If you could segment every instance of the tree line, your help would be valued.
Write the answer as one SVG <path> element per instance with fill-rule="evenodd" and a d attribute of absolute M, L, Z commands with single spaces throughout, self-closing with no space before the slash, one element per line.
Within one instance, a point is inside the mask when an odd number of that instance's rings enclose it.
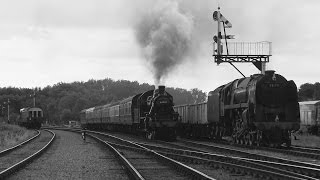
<path fill-rule="evenodd" d="M 91 107 L 115 102 L 134 95 L 150 90 L 154 89 L 154 86 L 146 83 L 141 84 L 136 81 L 133 82 L 125 80 L 120 80 L 116 81 L 109 78 L 101 80 L 90 80 L 86 82 L 58 83 L 52 86 L 48 86 L 43 88 L 34 88 L 36 89 L 8 87 L 0 88 L 0 116 L 3 121 L 7 121 L 8 109 L 8 98 L 9 102 L 10 121 L 14 121 L 19 115 L 20 108 L 33 107 L 34 95 L 36 102 L 36 107 L 39 107 L 43 109 L 46 121 L 51 124 L 64 124 L 71 120 L 79 120 L 79 114 L 81 110 Z M 166 89 L 174 98 L 174 102 L 176 105 L 185 104 L 190 104 L 202 102 L 206 100 L 206 94 L 197 88 L 189 90 L 178 88 L 165 87 Z"/>
<path fill-rule="evenodd" d="M 301 85 L 298 93 L 299 101 L 307 101 L 316 100 L 320 100 L 320 83 L 318 82 L 317 82 L 313 84 L 309 83 L 306 83 Z"/>

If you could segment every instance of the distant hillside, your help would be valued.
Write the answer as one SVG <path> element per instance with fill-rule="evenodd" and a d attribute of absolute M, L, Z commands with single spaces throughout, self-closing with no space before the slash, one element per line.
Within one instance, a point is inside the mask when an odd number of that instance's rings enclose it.
<path fill-rule="evenodd" d="M 136 81 L 133 82 L 125 80 L 121 80 L 115 81 L 111 79 L 106 79 L 102 80 L 90 80 L 86 82 L 60 83 L 40 89 L 41 88 L 36 89 L 36 106 L 40 107 L 44 110 L 44 114 L 49 123 L 61 124 L 65 123 L 69 120 L 79 120 L 79 112 L 83 109 L 99 105 L 107 104 L 111 102 L 117 101 L 125 98 L 145 91 L 154 89 L 154 86 L 145 83 L 140 84 Z M 21 108 L 33 106 L 33 96 L 34 92 L 33 89 L 8 87 L 6 88 L 0 88 L 0 109 L 0 119 L 7 119 L 7 104 L 3 104 L 9 97 L 10 103 L 10 120 L 12 121 L 16 119 Z M 188 90 L 179 88 L 172 88 L 166 87 L 167 91 L 174 97 L 174 102 L 176 105 L 181 104 L 196 103 L 206 101 L 206 93 L 202 92 L 201 90 L 195 89 Z"/>

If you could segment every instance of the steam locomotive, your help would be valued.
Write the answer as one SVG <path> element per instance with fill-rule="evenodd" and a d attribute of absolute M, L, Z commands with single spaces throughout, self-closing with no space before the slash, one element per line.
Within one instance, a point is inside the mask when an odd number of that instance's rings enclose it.
<path fill-rule="evenodd" d="M 172 140 L 176 138 L 176 127 L 178 118 L 178 114 L 173 110 L 173 97 L 169 93 L 165 91 L 165 86 L 159 86 L 159 88 L 157 89 L 144 92 L 115 103 L 90 108 L 80 111 L 80 121 L 83 128 L 93 129 L 108 130 L 124 131 L 143 134 L 146 138 L 150 139 L 159 138 Z"/>
<path fill-rule="evenodd" d="M 18 125 L 28 128 L 36 129 L 40 129 L 41 125 L 41 124 L 43 121 L 43 112 L 41 108 L 35 107 L 27 107 L 29 108 L 24 108 L 20 109 L 20 114 L 16 122 L 17 122 Z"/>
<path fill-rule="evenodd" d="M 224 136 L 228 136 L 232 138 L 233 142 L 241 144 L 254 145 L 278 146 L 284 144 L 291 146 L 291 131 L 300 129 L 300 115 L 297 94 L 297 87 L 293 81 L 288 81 L 282 76 L 272 71 L 266 71 L 265 75 L 261 74 L 256 74 L 249 77 L 238 79 L 219 87 L 213 91 L 209 92 L 207 102 L 193 105 L 187 105 L 175 106 L 175 111 L 181 115 L 180 120 L 179 131 L 182 136 L 203 137 L 220 139 Z"/>

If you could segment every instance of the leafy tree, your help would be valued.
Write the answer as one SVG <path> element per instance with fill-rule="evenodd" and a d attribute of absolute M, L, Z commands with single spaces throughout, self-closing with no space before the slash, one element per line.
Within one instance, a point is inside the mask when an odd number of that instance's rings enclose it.
<path fill-rule="evenodd" d="M 314 83 L 316 84 L 306 83 L 301 85 L 298 92 L 299 100 L 302 101 L 319 100 L 320 100 L 320 83 L 318 82 Z"/>
<path fill-rule="evenodd" d="M 19 114 L 19 109 L 27 107 L 32 107 L 34 94 L 36 99 L 36 106 L 42 108 L 44 112 L 45 121 L 51 124 L 61 124 L 66 123 L 70 120 L 79 120 L 79 112 L 83 109 L 95 106 L 102 105 L 117 101 L 155 88 L 154 86 L 146 83 L 140 84 L 136 81 L 133 82 L 125 80 L 121 80 L 115 81 L 109 78 L 101 80 L 94 80 L 92 79 L 86 82 L 58 83 L 52 86 L 43 87 L 43 89 L 39 88 L 32 89 L 26 88 L 22 88 L 6 87 L 0 88 L 0 108 L 4 107 L 4 113 L 0 113 L 1 119 L 6 119 L 7 113 L 7 104 L 3 104 L 10 98 L 10 112 L 14 116 L 14 114 Z M 185 104 L 190 104 L 202 102 L 206 100 L 206 94 L 200 90 L 196 88 L 189 91 L 185 89 L 166 87 L 167 91 L 174 97 L 174 102 L 176 105 Z"/>
<path fill-rule="evenodd" d="M 60 118 L 63 123 L 64 124 L 68 124 L 68 121 L 73 120 L 74 120 L 73 114 L 72 113 L 70 109 L 63 109 L 61 114 Z"/>

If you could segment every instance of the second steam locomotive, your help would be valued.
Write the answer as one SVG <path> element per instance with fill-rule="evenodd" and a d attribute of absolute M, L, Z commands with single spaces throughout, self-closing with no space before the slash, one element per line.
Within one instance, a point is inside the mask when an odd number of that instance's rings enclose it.
<path fill-rule="evenodd" d="M 147 138 L 152 139 L 156 138 L 175 139 L 176 137 L 176 127 L 178 118 L 178 114 L 173 110 L 173 97 L 169 93 L 165 91 L 165 86 L 159 86 L 159 88 L 157 89 L 144 92 L 115 103 L 107 104 L 102 106 L 98 106 L 87 109 L 81 111 L 80 118 L 82 127 L 94 129 L 123 130 L 136 133 L 143 133 Z"/>
<path fill-rule="evenodd" d="M 261 74 L 256 74 L 245 78 L 237 79 L 227 84 L 221 86 L 209 93 L 207 102 L 193 105 L 184 105 L 176 106 L 175 109 L 181 116 L 179 132 L 182 136 L 200 137 L 204 137 L 220 139 L 223 135 L 231 136 L 235 143 L 246 144 L 250 145 L 254 144 L 259 145 L 278 146 L 284 143 L 289 147 L 291 144 L 291 131 L 299 129 L 300 117 L 298 100 L 297 95 L 297 87 L 293 81 L 288 81 L 282 76 L 272 71 L 266 71 L 265 75 Z"/>

